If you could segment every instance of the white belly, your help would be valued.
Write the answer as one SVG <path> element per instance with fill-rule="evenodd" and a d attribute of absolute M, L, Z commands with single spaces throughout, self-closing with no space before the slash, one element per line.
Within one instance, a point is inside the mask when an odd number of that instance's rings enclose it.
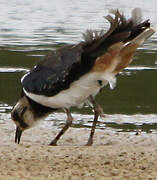
<path fill-rule="evenodd" d="M 108 84 L 108 81 L 110 84 L 110 80 L 115 82 L 115 78 L 114 78 L 113 74 L 99 73 L 94 73 L 96 72 L 92 73 L 89 73 L 83 76 L 78 80 L 72 83 L 69 89 L 64 90 L 58 93 L 58 94 L 51 97 L 47 97 L 42 95 L 38 95 L 31 93 L 27 92 L 24 88 L 24 91 L 28 97 L 29 97 L 36 102 L 48 107 L 55 108 L 69 108 L 73 106 L 79 106 L 86 101 L 89 96 L 91 95 L 95 96 L 100 90 L 103 86 Z M 98 80 L 102 80 L 103 84 L 102 86 L 99 85 Z"/>

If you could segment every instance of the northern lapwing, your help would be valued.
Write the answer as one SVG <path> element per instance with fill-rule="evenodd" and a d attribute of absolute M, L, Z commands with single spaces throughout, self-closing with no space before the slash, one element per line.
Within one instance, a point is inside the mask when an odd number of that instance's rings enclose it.
<path fill-rule="evenodd" d="M 16 126 L 15 142 L 20 144 L 20 139 L 23 131 L 35 125 L 36 122 L 57 110 L 63 109 L 67 115 L 67 119 L 65 125 L 58 134 L 51 142 L 50 145 L 56 145 L 59 139 L 72 124 L 73 118 L 70 112 L 70 108 L 80 106 L 88 103 L 92 104 L 94 112 L 94 118 L 90 134 L 87 145 L 92 145 L 96 124 L 99 116 L 102 112 L 102 108 L 95 102 L 95 97 L 103 87 L 109 84 L 111 88 L 115 87 L 116 80 L 115 76 L 132 62 L 133 55 L 138 47 L 156 31 L 150 26 L 149 20 L 142 21 L 140 8 L 137 8 L 132 11 L 132 16 L 128 19 L 118 10 L 111 10 L 110 14 L 105 17 L 110 22 L 110 27 L 108 31 L 104 32 L 104 30 L 99 32 L 94 30 L 88 30 L 83 34 L 84 40 L 77 44 L 67 45 L 50 52 L 42 61 L 21 78 L 22 90 L 22 96 L 14 107 L 11 113 L 12 120 L 15 122 Z"/>

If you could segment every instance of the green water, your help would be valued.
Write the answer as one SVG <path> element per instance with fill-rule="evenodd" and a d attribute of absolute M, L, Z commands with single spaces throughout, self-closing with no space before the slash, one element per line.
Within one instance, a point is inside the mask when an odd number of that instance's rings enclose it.
<path fill-rule="evenodd" d="M 155 63 L 155 55 L 150 53 L 146 50 L 139 50 L 137 54 L 133 65 L 131 66 L 135 69 L 131 70 L 126 70 L 122 73 L 117 76 L 117 84 L 116 88 L 112 91 L 109 87 L 105 87 L 101 93 L 97 97 L 97 101 L 101 104 L 104 109 L 104 112 L 108 114 L 120 113 L 121 114 L 131 114 L 140 113 L 144 114 L 153 113 L 157 113 L 157 101 L 156 97 L 157 83 L 156 84 L 157 76 L 157 70 L 154 68 L 157 66 L 152 64 Z M 14 104 L 20 96 L 21 89 L 20 78 L 24 75 L 25 71 L 16 72 L 20 68 L 29 69 L 34 66 L 37 62 L 44 57 L 38 56 L 31 56 L 29 52 L 4 51 L 0 51 L 0 57 L 4 60 L 1 63 L 1 67 L 14 67 L 13 72 L 9 72 L 9 69 L 4 72 L 0 72 L 0 104 L 7 104 L 10 106 L 14 105 Z M 81 113 L 91 112 L 86 107 L 85 109 L 80 110 L 74 109 Z M 142 67 L 144 66 L 144 70 L 138 70 L 138 67 Z M 145 68 L 150 67 L 150 70 Z M 41 51 L 37 54 L 40 55 Z M 43 55 L 46 52 L 42 52 Z M 144 57 L 142 60 L 142 56 Z M 142 62 L 146 62 L 145 64 Z"/>
<path fill-rule="evenodd" d="M 157 14 L 156 10 L 157 4 L 157 0 L 152 0 L 148 2 L 144 2 L 141 0 L 132 2 L 128 0 L 121 0 L 117 2 L 113 0 L 104 2 L 103 0 L 98 1 L 84 1 L 82 0 L 78 2 L 74 1 L 52 1 L 48 0 L 42 1 L 36 1 L 26 0 L 22 2 L 17 0 L 11 3 L 2 0 L 0 8 L 0 68 L 0 112 L 7 113 L 9 112 L 20 96 L 21 91 L 20 78 L 30 69 L 35 65 L 50 51 L 66 44 L 81 42 L 81 33 L 85 31 L 88 28 L 94 28 L 99 30 L 103 27 L 107 28 L 108 24 L 104 21 L 103 16 L 106 15 L 111 8 L 120 8 L 128 16 L 131 10 L 136 7 L 142 7 L 144 18 L 150 18 L 155 26 L 157 26 Z M 137 52 L 131 65 L 132 69 L 127 69 L 125 70 L 117 76 L 117 87 L 113 90 L 106 86 L 101 93 L 97 96 L 97 100 L 102 106 L 106 114 L 124 114 L 128 115 L 135 114 L 157 114 L 157 97 L 156 93 L 157 89 L 157 34 L 154 34 Z M 81 114 L 91 114 L 91 110 L 87 108 L 79 109 L 73 109 L 73 112 Z"/>

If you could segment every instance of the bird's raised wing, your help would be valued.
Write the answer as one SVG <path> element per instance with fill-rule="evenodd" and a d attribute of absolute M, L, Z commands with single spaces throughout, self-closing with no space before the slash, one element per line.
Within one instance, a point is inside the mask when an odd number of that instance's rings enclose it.
<path fill-rule="evenodd" d="M 140 45 L 149 37 L 156 31 L 151 29 L 149 19 L 141 23 L 141 10 L 137 8 L 132 11 L 132 16 L 130 19 L 126 19 L 124 15 L 117 10 L 112 10 L 110 15 L 106 16 L 106 19 L 110 22 L 111 26 L 107 32 L 100 31 L 102 32 L 98 33 L 95 31 L 87 31 L 84 35 L 84 41 L 76 45 L 69 45 L 54 51 L 49 55 L 38 65 L 35 68 L 22 78 L 22 84 L 25 91 L 39 95 L 51 96 L 55 95 L 61 91 L 69 88 L 72 82 L 76 81 L 82 76 L 94 68 L 97 69 L 96 72 L 103 68 L 104 72 L 107 66 L 106 64 L 113 64 L 112 62 L 116 60 L 117 65 L 113 68 L 111 73 L 117 73 L 122 70 L 131 63 L 133 55 L 136 49 Z M 118 58 L 118 56 L 122 57 L 120 63 Z M 131 44 L 135 44 L 132 51 L 130 47 L 134 46 Z M 117 52 L 117 56 L 115 57 L 114 51 Z M 123 52 L 122 49 L 126 46 L 127 46 Z M 109 53 L 112 49 L 113 53 Z M 105 58 L 109 56 L 111 58 Z M 98 66 L 101 65 L 101 67 Z"/>
<path fill-rule="evenodd" d="M 64 47 L 52 52 L 47 56 L 45 58 L 40 64 L 34 67 L 30 72 L 25 75 L 24 76 L 21 81 L 24 89 L 26 91 L 29 93 L 37 94 L 38 95 L 53 96 L 57 94 L 59 92 L 63 90 L 68 89 L 71 83 L 76 80 L 82 75 L 91 69 L 94 63 L 94 61 L 84 61 L 84 58 L 82 54 L 82 45 L 81 43 L 75 46 L 73 45 L 64 46 Z"/>

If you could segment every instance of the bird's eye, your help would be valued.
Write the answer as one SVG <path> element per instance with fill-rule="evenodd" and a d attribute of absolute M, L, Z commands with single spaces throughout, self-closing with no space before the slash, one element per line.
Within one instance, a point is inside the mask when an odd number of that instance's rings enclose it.
<path fill-rule="evenodd" d="M 13 121 L 20 121 L 20 118 L 18 112 L 16 110 L 12 112 L 11 115 Z"/>

